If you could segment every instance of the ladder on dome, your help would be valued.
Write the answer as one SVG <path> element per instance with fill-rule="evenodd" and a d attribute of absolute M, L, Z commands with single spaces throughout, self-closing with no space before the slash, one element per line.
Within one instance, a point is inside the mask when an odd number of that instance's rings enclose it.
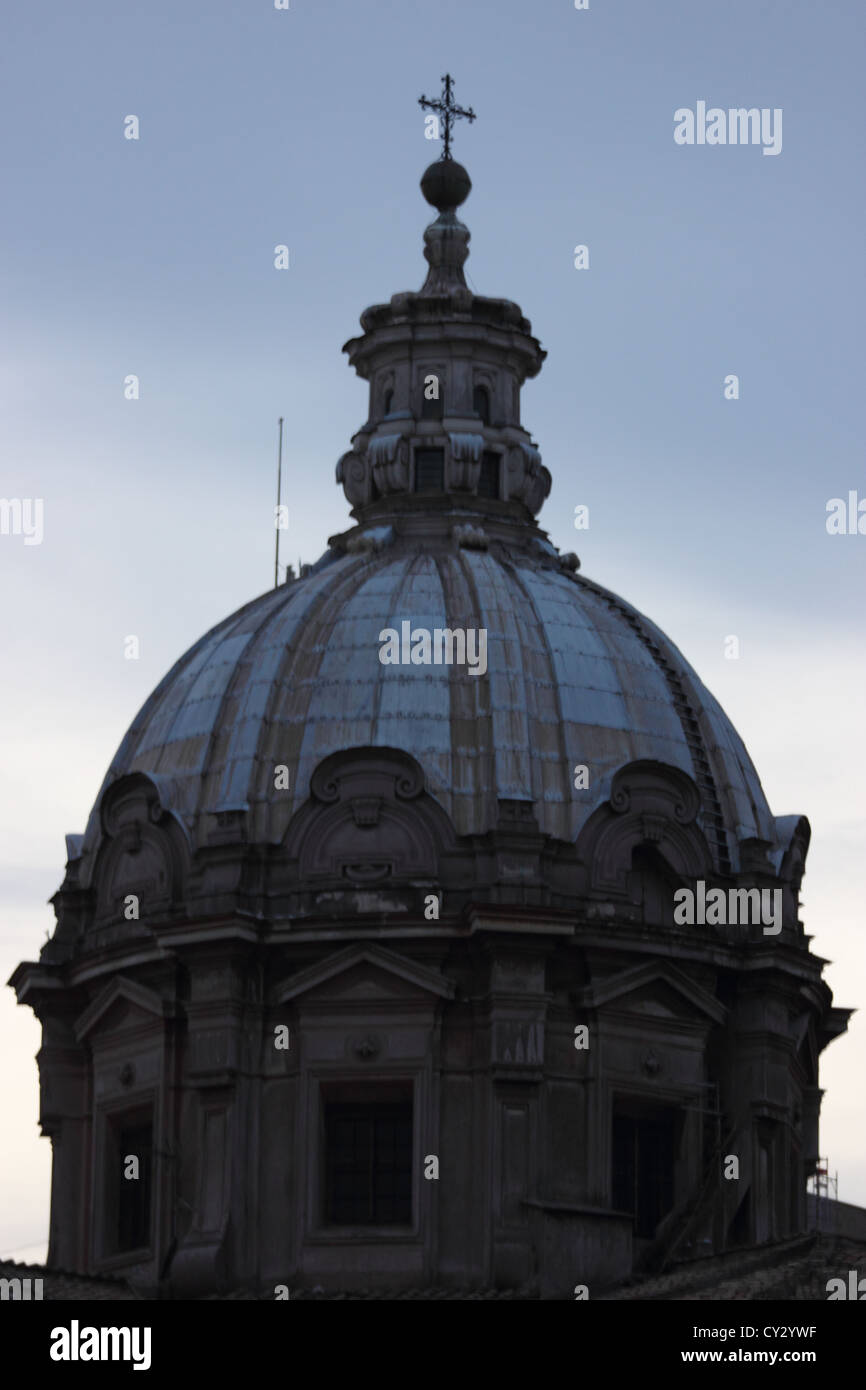
<path fill-rule="evenodd" d="M 719 869 L 724 874 L 731 874 L 732 868 L 724 817 L 711 765 L 709 761 L 697 714 L 688 695 L 682 674 L 672 663 L 654 636 L 643 624 L 642 617 L 617 596 L 605 591 L 591 581 L 583 579 L 583 584 L 593 590 L 615 611 L 623 618 L 650 652 L 666 679 L 693 763 L 694 778 L 700 794 L 701 804 L 699 822 L 709 843 L 715 854 Z"/>

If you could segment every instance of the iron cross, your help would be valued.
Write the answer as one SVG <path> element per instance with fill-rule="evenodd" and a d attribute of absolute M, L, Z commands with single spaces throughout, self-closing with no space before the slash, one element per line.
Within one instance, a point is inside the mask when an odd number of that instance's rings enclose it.
<path fill-rule="evenodd" d="M 465 118 L 472 122 L 476 117 L 474 111 L 470 108 L 466 110 L 454 104 L 452 98 L 452 79 L 449 73 L 442 78 L 443 88 L 442 97 L 438 100 L 431 100 L 422 95 L 418 102 L 421 106 L 442 115 L 444 127 L 444 146 L 441 158 L 447 160 L 452 158 L 450 149 L 451 137 L 451 121 L 460 118 Z"/>

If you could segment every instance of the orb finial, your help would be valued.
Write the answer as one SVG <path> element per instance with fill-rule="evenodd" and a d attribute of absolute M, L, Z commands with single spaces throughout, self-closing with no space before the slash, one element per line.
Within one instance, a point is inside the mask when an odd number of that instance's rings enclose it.
<path fill-rule="evenodd" d="M 452 159 L 447 160 L 441 159 L 431 164 L 424 173 L 420 182 L 422 192 L 426 200 L 440 212 L 453 211 L 465 201 L 472 187 L 468 172 L 461 164 Z"/>

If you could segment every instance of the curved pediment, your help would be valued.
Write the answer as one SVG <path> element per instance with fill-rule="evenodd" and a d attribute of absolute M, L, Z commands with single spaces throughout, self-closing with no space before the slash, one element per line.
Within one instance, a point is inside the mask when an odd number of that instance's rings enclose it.
<path fill-rule="evenodd" d="M 95 891 L 97 923 L 131 920 L 146 922 L 149 917 L 167 912 L 181 897 L 188 856 L 187 838 L 176 817 L 163 806 L 157 781 L 143 774 L 135 773 L 119 779 L 106 790 L 100 806 L 100 814 L 103 838 L 92 873 L 91 886 Z M 126 918 L 126 903 L 131 896 L 137 899 L 137 918 Z"/>
<path fill-rule="evenodd" d="M 647 846 L 667 864 L 673 874 L 687 880 L 713 873 L 712 856 L 705 837 L 697 822 L 701 797 L 694 782 L 682 769 L 643 759 L 619 769 L 612 780 L 610 797 L 590 818 L 577 843 L 579 857 L 588 866 L 590 890 L 628 896 L 634 851 Z"/>
<path fill-rule="evenodd" d="M 299 878 L 306 883 L 347 887 L 382 886 L 436 878 L 442 849 L 454 841 L 453 830 L 445 813 L 425 790 L 423 771 L 413 757 L 398 750 L 386 748 L 360 748 L 329 756 L 317 767 L 311 779 L 311 796 L 290 826 L 285 845 L 290 857 L 297 860 Z"/>

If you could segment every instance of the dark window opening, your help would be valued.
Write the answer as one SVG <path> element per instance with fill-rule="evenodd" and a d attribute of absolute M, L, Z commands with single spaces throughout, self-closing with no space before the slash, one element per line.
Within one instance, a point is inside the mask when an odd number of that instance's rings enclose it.
<path fill-rule="evenodd" d="M 415 450 L 415 492 L 444 491 L 444 450 L 440 448 L 420 448 Z"/>
<path fill-rule="evenodd" d="M 660 1221 L 672 1209 L 674 1196 L 674 1161 L 675 1153 L 674 1114 L 670 1109 L 659 1108 L 644 1114 L 616 1113 L 613 1118 L 612 1171 L 612 1199 L 615 1209 L 633 1214 L 635 1237 L 651 1239 Z"/>
<path fill-rule="evenodd" d="M 748 1245 L 751 1240 L 751 1232 L 750 1191 L 746 1191 L 728 1228 L 727 1245 L 732 1246 L 741 1246 Z"/>
<path fill-rule="evenodd" d="M 391 413 L 394 393 L 392 389 L 388 389 L 385 393 L 383 401 L 383 406 L 384 414 L 387 415 Z"/>
<path fill-rule="evenodd" d="M 633 849 L 629 879 L 630 896 L 632 903 L 642 908 L 645 922 L 674 927 L 674 910 L 675 894 L 680 885 L 679 879 L 665 858 L 651 844 L 639 844 Z"/>
<path fill-rule="evenodd" d="M 112 1125 L 112 1142 L 109 1147 L 109 1157 L 113 1178 L 112 1184 L 114 1201 L 109 1229 L 114 1228 L 113 1253 L 147 1248 L 151 1242 L 152 1177 L 153 1155 L 153 1124 L 123 1120 Z M 125 1176 L 130 1156 L 138 1159 L 138 1178 Z"/>
<path fill-rule="evenodd" d="M 325 1147 L 325 1223 L 335 1225 L 406 1225 L 412 1221 L 412 1100 L 325 1101 L 324 1109 Z"/>
<path fill-rule="evenodd" d="M 480 416 L 481 420 L 484 425 L 490 425 L 490 397 L 488 389 L 482 385 L 476 385 L 473 392 L 473 409 L 476 414 Z"/>
<path fill-rule="evenodd" d="M 427 391 L 434 388 L 434 382 L 422 385 L 421 398 L 421 418 L 425 420 L 438 420 L 442 418 L 443 408 L 444 382 L 437 376 L 435 380 L 435 387 L 437 394 L 435 398 L 428 398 Z"/>
<path fill-rule="evenodd" d="M 774 1121 L 760 1120 L 757 1127 L 757 1143 L 753 1144 L 752 1157 L 754 1203 L 753 1207 L 754 1241 L 760 1243 L 777 1238 L 777 1205 L 779 1197 L 776 1168 L 778 1144 L 778 1127 Z"/>
<path fill-rule="evenodd" d="M 494 451 L 483 451 L 478 483 L 478 495 L 482 497 L 499 499 L 499 454 Z"/>

